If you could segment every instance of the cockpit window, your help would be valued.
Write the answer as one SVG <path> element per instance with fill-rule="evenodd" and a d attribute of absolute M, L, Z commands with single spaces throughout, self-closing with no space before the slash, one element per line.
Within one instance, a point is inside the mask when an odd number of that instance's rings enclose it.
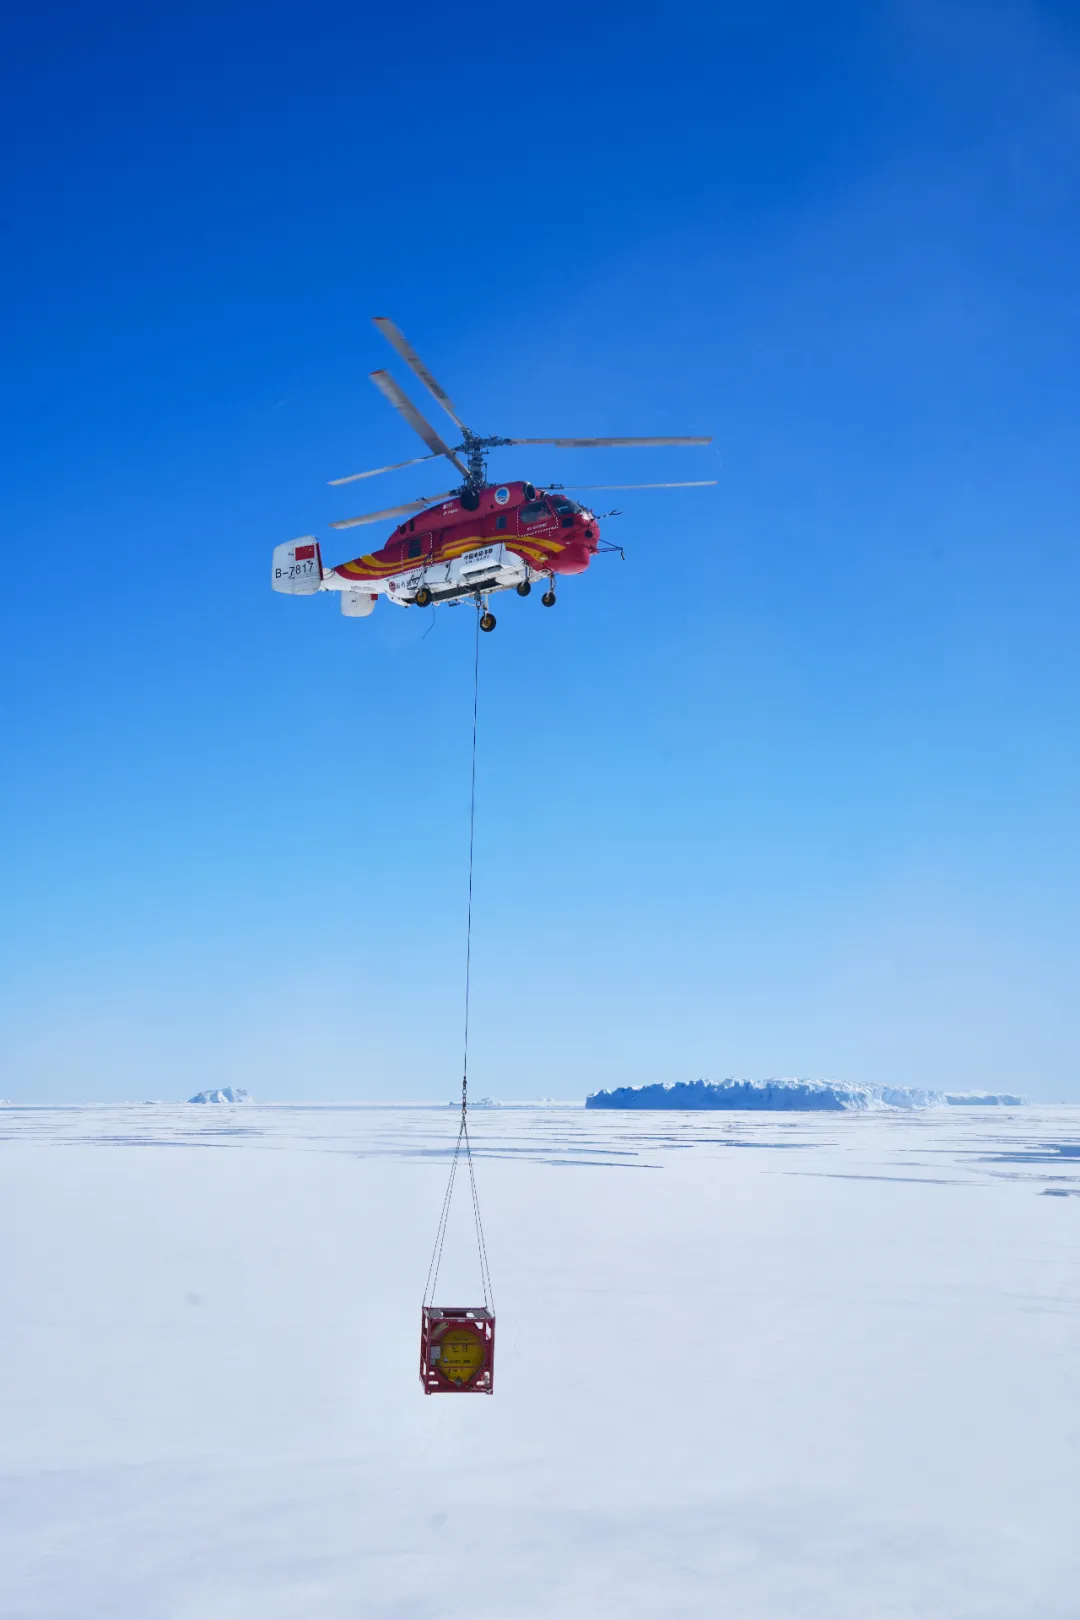
<path fill-rule="evenodd" d="M 583 509 L 575 502 L 567 497 L 559 497 L 554 501 L 555 511 L 561 516 L 576 514 Z"/>
<path fill-rule="evenodd" d="M 519 517 L 521 523 L 527 525 L 541 522 L 550 515 L 547 503 L 543 499 L 523 505 L 520 509 Z"/>

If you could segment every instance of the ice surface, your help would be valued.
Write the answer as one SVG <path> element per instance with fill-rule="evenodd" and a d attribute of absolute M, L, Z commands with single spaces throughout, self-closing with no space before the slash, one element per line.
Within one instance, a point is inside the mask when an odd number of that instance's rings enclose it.
<path fill-rule="evenodd" d="M 420 1298 L 457 1123 L 442 1104 L 425 1108 L 188 1108 L 5 1109 L 0 1119 L 0 1615 L 24 1620 L 682 1620 L 1075 1620 L 1080 1576 L 1074 1500 L 1080 1456 L 1080 1198 L 1040 1195 L 1080 1192 L 1080 1111 L 1042 1108 L 808 1113 L 636 1113 L 509 1107 L 478 1114 L 471 1126 L 499 1320 L 495 1397 L 423 1397 L 417 1380 Z M 444 1303 L 475 1282 L 468 1218 L 452 1234 Z"/>
<path fill-rule="evenodd" d="M 235 1088 L 231 1087 L 214 1088 L 203 1091 L 188 1099 L 189 1103 L 200 1104 L 250 1104 L 253 1100 L 251 1094 L 243 1088 Z"/>
<path fill-rule="evenodd" d="M 983 1093 L 947 1093 L 926 1089 L 828 1081 L 780 1078 L 761 1081 L 729 1078 L 719 1081 L 671 1082 L 642 1086 L 621 1087 L 590 1094 L 585 1103 L 588 1108 L 681 1110 L 860 1111 L 891 1109 L 921 1109 L 950 1106 L 1025 1105 L 1026 1099 L 1017 1095 Z"/>

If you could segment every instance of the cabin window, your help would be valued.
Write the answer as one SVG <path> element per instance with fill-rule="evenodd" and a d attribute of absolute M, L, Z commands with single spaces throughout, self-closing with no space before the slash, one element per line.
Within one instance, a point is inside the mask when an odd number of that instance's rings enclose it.
<path fill-rule="evenodd" d="M 496 526 L 498 530 L 505 530 L 507 526 L 507 515 L 504 513 L 498 515 Z"/>
<path fill-rule="evenodd" d="M 550 514 L 546 502 L 541 500 L 523 505 L 519 513 L 520 522 L 525 525 L 537 524 L 547 518 Z"/>
<path fill-rule="evenodd" d="M 422 555 L 422 541 L 418 538 L 410 538 L 408 544 L 408 549 L 407 554 L 409 559 L 418 558 Z"/>

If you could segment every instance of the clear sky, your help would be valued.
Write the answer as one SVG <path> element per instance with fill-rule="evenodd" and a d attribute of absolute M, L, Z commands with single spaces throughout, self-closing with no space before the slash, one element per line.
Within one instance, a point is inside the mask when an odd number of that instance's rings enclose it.
<path fill-rule="evenodd" d="M 352 553 L 329 520 L 447 486 L 422 468 L 337 492 L 325 480 L 420 449 L 365 376 L 395 360 L 368 320 L 390 314 L 478 429 L 518 436 L 713 433 L 707 451 L 501 451 L 492 472 L 544 482 L 718 477 L 717 489 L 627 494 L 603 532 L 627 549 L 564 585 L 553 613 L 508 595 L 482 648 L 473 1072 L 480 1093 L 577 1097 L 599 1085 L 744 1074 L 1023 1088 L 1036 1098 L 1080 1100 L 1080 474 L 1080 13 L 1069 3 L 581 4 L 370 7 L 329 3 L 57 6 L 9 8 L 2 46 L 3 482 L 0 1095 L 30 1101 L 184 1096 L 206 1084 L 245 1084 L 260 1098 L 450 1098 L 459 1078 L 472 623 L 466 610 L 342 619 L 335 598 L 280 599 L 268 589 L 271 546 L 316 531 L 331 561 Z"/>

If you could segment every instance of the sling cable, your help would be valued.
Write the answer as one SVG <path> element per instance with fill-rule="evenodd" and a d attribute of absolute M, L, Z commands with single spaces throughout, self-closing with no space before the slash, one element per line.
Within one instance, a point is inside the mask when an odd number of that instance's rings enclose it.
<path fill-rule="evenodd" d="M 468 1127 L 468 1065 L 475 824 L 480 631 L 483 605 L 478 595 L 476 602 L 469 831 L 468 888 L 465 960 L 463 1062 L 459 1127 L 423 1298 L 419 1378 L 425 1393 L 493 1393 L 495 1313 L 493 1293 L 478 1199 L 475 1172 Z M 437 1306 L 434 1302 L 458 1168 L 463 1155 L 467 1165 L 483 1298 L 483 1306 Z"/>

